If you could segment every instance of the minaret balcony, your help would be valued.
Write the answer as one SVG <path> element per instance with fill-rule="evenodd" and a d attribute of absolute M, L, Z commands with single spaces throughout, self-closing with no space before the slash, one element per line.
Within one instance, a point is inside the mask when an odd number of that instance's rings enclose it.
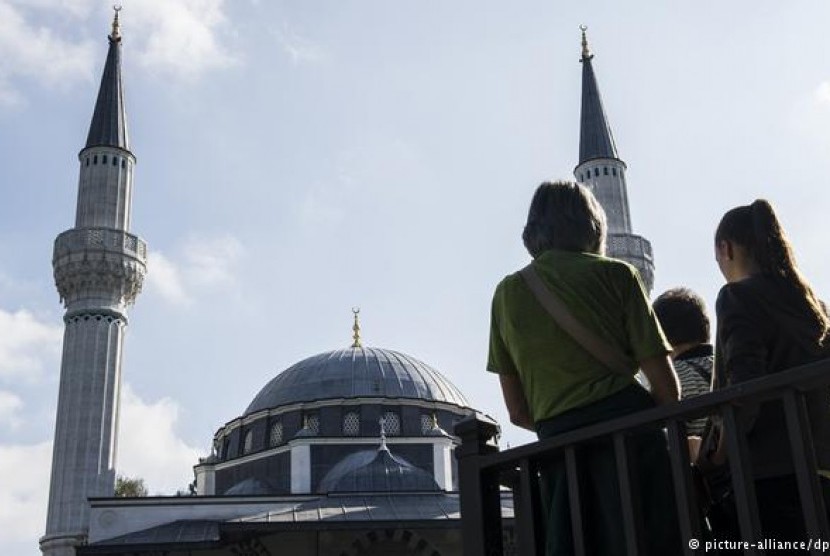
<path fill-rule="evenodd" d="M 61 300 L 65 302 L 68 310 L 86 310 L 96 308 L 108 308 L 121 313 L 125 304 L 132 304 L 140 292 L 146 271 L 147 253 L 147 244 L 137 236 L 122 230 L 107 228 L 76 228 L 64 232 L 56 238 L 53 259 L 54 276 Z"/>
<path fill-rule="evenodd" d="M 130 255 L 139 260 L 142 264 L 146 264 L 147 252 L 147 243 L 137 236 L 121 230 L 106 228 L 75 228 L 62 233 L 55 239 L 54 258 L 74 252 L 85 251 L 111 251 L 122 254 Z"/>

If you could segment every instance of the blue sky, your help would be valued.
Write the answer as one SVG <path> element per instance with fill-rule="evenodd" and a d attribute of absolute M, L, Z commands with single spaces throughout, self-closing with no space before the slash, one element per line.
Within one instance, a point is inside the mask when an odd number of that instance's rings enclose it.
<path fill-rule="evenodd" d="M 194 458 L 204 454 L 216 429 L 239 414 L 270 377 L 306 356 L 349 345 L 352 306 L 360 306 L 365 343 L 407 352 L 438 368 L 465 392 L 474 405 L 502 422 L 504 444 L 532 440 L 507 422 L 495 377 L 484 373 L 490 297 L 496 282 L 528 261 L 519 238 L 531 192 L 545 178 L 570 178 L 577 157 L 580 80 L 578 24 L 587 23 L 597 76 L 621 157 L 628 163 L 629 196 L 635 230 L 653 242 L 657 266 L 655 292 L 685 283 L 713 302 L 722 281 L 713 259 L 712 232 L 724 210 L 762 196 L 774 201 L 790 234 L 802 268 L 823 297 L 830 289 L 825 227 L 830 201 L 830 59 L 825 26 L 830 10 L 826 3 L 718 2 L 676 3 L 436 1 L 322 1 L 123 0 L 122 22 L 124 73 L 132 147 L 138 159 L 132 229 L 151 245 L 148 281 L 132 312 L 126 346 L 119 470 L 146 478 L 152 492 L 172 492 L 190 482 Z M 50 274 L 53 237 L 73 225 L 78 169 L 76 156 L 85 140 L 107 44 L 112 3 L 96 0 L 0 0 L 0 543 L 14 554 L 33 554 L 44 525 L 63 315 Z"/>

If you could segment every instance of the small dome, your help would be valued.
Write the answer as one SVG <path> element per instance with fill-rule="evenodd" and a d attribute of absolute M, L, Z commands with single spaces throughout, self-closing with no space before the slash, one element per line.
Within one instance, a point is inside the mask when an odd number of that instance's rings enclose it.
<path fill-rule="evenodd" d="M 394 492 L 435 491 L 440 490 L 433 477 L 428 472 L 413 465 L 401 457 L 393 455 L 385 444 L 377 449 L 360 451 L 347 456 L 330 470 L 321 482 L 318 491 L 323 492 Z"/>
<path fill-rule="evenodd" d="M 223 495 L 227 496 L 269 495 L 275 494 L 280 491 L 266 479 L 254 478 L 252 477 L 239 482 L 227 489 Z"/>
<path fill-rule="evenodd" d="M 374 397 L 407 398 L 443 402 L 469 408 L 468 402 L 457 388 L 435 369 L 411 356 L 391 350 L 365 347 L 353 347 L 322 353 L 302 360 L 276 376 L 260 391 L 245 411 L 246 415 L 262 410 L 295 403 L 337 398 Z"/>

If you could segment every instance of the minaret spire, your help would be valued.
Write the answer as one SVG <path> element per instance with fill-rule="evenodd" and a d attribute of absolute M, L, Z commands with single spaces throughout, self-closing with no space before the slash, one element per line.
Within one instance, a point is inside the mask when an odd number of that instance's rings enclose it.
<path fill-rule="evenodd" d="M 146 270 L 146 243 L 129 232 L 135 158 L 129 150 L 120 66 L 121 34 L 117 7 L 109 39 L 109 48 L 86 145 L 79 154 L 80 167 L 75 227 L 60 234 L 55 240 L 53 256 L 54 277 L 61 300 L 65 306 L 63 346 L 46 533 L 39 543 L 45 556 L 75 556 L 75 547 L 85 543 L 89 528 L 89 498 L 114 496 L 115 458 L 124 332 L 127 324 L 127 307 L 133 303 L 140 292 Z"/>
<path fill-rule="evenodd" d="M 589 50 L 586 33 L 587 27 L 583 25 L 579 27 L 582 34 L 582 52 L 580 61 L 582 65 L 582 93 L 579 164 L 594 158 L 618 158 L 615 144 L 610 126 L 607 119 L 592 65 L 593 54 Z"/>
<path fill-rule="evenodd" d="M 605 111 L 592 64 L 594 55 L 589 48 L 585 25 L 581 25 L 582 96 L 581 101 L 579 153 L 579 161 L 574 171 L 575 178 L 589 187 L 605 210 L 608 224 L 607 254 L 612 257 L 622 259 L 636 266 L 647 290 L 652 290 L 654 268 L 651 246 L 646 239 L 633 233 L 628 200 L 625 174 L 627 170 L 625 162 L 619 157 L 613 135 Z"/>
<path fill-rule="evenodd" d="M 114 6 L 114 14 L 111 33 L 108 37 L 109 47 L 94 111 L 85 147 L 102 146 L 110 146 L 129 151 L 129 141 L 123 89 L 121 75 L 121 44 L 122 40 L 119 16 L 121 6 Z"/>

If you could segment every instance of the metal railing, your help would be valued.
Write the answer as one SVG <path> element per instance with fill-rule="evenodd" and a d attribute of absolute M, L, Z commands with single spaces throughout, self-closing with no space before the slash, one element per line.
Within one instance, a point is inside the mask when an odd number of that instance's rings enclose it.
<path fill-rule="evenodd" d="M 751 542 L 744 547 L 744 554 L 755 555 L 764 553 L 756 544 L 762 537 L 746 437 L 738 412 L 739 405 L 778 399 L 782 403 L 806 529 L 809 538 L 830 541 L 826 510 L 819 483 L 816 459 L 804 393 L 830 384 L 830 359 L 736 385 L 678 403 L 642 411 L 561 434 L 555 437 L 500 452 L 490 441 L 498 431 L 496 423 L 481 415 L 474 415 L 458 423 L 454 430 L 463 442 L 456 450 L 459 466 L 463 545 L 465 556 L 502 555 L 503 549 L 499 494 L 501 485 L 508 485 L 514 493 L 515 531 L 520 555 L 544 554 L 545 541 L 539 472 L 540 466 L 554 458 L 564 458 L 567 478 L 575 556 L 586 554 L 585 533 L 578 477 L 577 450 L 582 444 L 602 438 L 612 438 L 617 468 L 627 555 L 634 556 L 643 554 L 644 533 L 636 503 L 626 437 L 633 431 L 657 424 L 665 429 L 684 554 L 700 553 L 689 546 L 689 540 L 703 538 L 701 516 L 691 471 L 685 422 L 691 419 L 717 414 L 721 415 L 741 539 Z M 810 554 L 822 554 L 821 548 L 813 546 Z"/>
<path fill-rule="evenodd" d="M 74 228 L 66 231 L 57 236 L 54 247 L 54 259 L 72 252 L 87 250 L 96 250 L 111 251 L 131 255 L 143 263 L 146 263 L 147 255 L 147 247 L 146 242 L 134 234 L 118 229 L 95 227 L 97 228 Z"/>

